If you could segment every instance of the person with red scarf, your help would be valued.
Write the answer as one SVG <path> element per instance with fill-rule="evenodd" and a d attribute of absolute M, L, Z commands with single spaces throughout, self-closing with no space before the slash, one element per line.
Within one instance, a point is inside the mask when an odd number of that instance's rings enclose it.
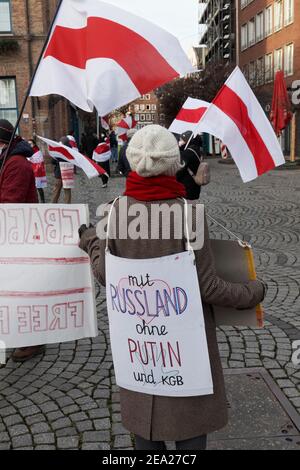
<path fill-rule="evenodd" d="M 206 333 L 213 385 L 213 394 L 200 396 L 174 397 L 153 395 L 120 388 L 121 412 L 123 426 L 135 435 L 135 445 L 137 450 L 165 450 L 165 441 L 175 441 L 177 450 L 201 450 L 206 448 L 207 435 L 224 427 L 228 420 L 228 411 L 222 367 L 217 343 L 216 326 L 211 305 L 218 305 L 242 309 L 254 307 L 263 300 L 265 291 L 263 283 L 259 281 L 251 281 L 247 283 L 229 283 L 217 276 L 209 236 L 206 220 L 203 220 L 200 227 L 196 227 L 196 233 L 202 234 L 202 245 L 194 250 L 196 269 L 202 301 Z M 127 179 L 125 197 L 127 204 L 126 210 L 119 200 L 114 203 L 116 228 L 130 225 L 138 203 L 139 208 L 143 206 L 150 222 L 150 233 L 154 232 L 160 236 L 136 239 L 130 238 L 124 239 L 116 232 L 116 237 L 108 237 L 108 247 L 110 254 L 116 257 L 141 260 L 166 257 L 186 251 L 186 240 L 183 230 L 181 238 L 176 236 L 178 226 L 174 220 L 159 219 L 151 220 L 152 209 L 156 206 L 167 205 L 171 208 L 177 203 L 184 209 L 186 193 L 185 187 L 176 178 L 177 173 L 181 168 L 179 147 L 175 138 L 167 129 L 157 125 L 150 125 L 137 132 L 132 139 L 127 150 L 127 157 L 132 170 Z M 81 226 L 80 231 L 80 247 L 89 254 L 95 276 L 102 285 L 106 286 L 106 238 L 97 238 L 96 228 Z M 167 228 L 170 235 L 167 240 L 163 235 Z M 183 209 L 179 223 L 184 225 Z M 154 222 L 158 227 L 153 227 Z"/>

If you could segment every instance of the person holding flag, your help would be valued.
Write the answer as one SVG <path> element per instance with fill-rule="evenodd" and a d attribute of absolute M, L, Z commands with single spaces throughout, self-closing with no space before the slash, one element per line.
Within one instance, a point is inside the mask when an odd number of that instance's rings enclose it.
<path fill-rule="evenodd" d="M 102 140 L 95 149 L 93 153 L 93 160 L 101 165 L 101 166 L 106 172 L 106 174 L 99 175 L 102 180 L 103 184 L 102 188 L 107 188 L 108 181 L 111 173 L 110 170 L 110 160 L 112 155 L 109 137 L 102 137 Z"/>
<path fill-rule="evenodd" d="M 52 203 L 57 204 L 59 200 L 62 188 L 64 191 L 64 204 L 71 204 L 72 196 L 71 187 L 65 187 L 63 181 L 61 168 L 61 164 L 65 164 L 65 160 L 60 158 L 53 158 L 52 162 L 54 166 L 54 176 L 56 180 L 56 183 L 54 187 L 53 192 Z M 60 138 L 60 142 L 65 146 L 72 148 L 72 146 L 67 136 Z M 74 165 L 73 167 L 73 179 L 74 177 Z"/>
<path fill-rule="evenodd" d="M 47 182 L 46 169 L 43 154 L 37 145 L 34 139 L 28 140 L 28 142 L 34 152 L 33 156 L 28 159 L 32 165 L 35 177 L 36 186 L 41 202 L 45 204 L 45 195 L 44 190 L 47 186 Z"/>

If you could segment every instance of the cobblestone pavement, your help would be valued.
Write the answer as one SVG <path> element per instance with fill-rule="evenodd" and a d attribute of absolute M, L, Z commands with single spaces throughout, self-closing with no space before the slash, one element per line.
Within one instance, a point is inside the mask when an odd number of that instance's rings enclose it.
<path fill-rule="evenodd" d="M 254 244 L 258 274 L 269 284 L 265 306 L 267 318 L 265 329 L 222 327 L 218 332 L 220 352 L 224 368 L 244 368 L 263 367 L 268 371 L 300 414 L 300 367 L 296 368 L 291 364 L 292 341 L 300 338 L 299 294 L 300 272 L 299 234 L 300 228 L 300 171 L 275 171 L 247 185 L 243 184 L 234 166 L 217 164 L 214 160 L 212 164 L 213 182 L 203 191 L 202 198 L 208 213 L 235 233 Z M 45 355 L 34 359 L 22 365 L 14 364 L 10 359 L 0 371 L 0 449 L 132 449 L 132 439 L 121 423 L 118 389 L 115 384 L 109 338 L 104 293 L 97 285 L 97 306 L 100 332 L 98 338 L 48 346 Z M 111 199 L 123 189 L 124 181 L 119 178 L 112 179 L 108 190 L 103 190 L 99 179 L 89 182 L 79 174 L 73 202 L 89 203 L 93 222 L 97 205 Z M 212 237 L 229 238 L 218 226 L 211 225 Z"/>

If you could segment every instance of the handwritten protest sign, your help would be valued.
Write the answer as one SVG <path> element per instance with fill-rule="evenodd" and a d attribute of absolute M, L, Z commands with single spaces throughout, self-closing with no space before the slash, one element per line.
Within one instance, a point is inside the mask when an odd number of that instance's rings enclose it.
<path fill-rule="evenodd" d="M 106 262 L 107 301 L 109 318 L 111 343 L 117 384 L 125 389 L 154 395 L 169 396 L 189 396 L 208 395 L 213 393 L 213 387 L 198 279 L 192 251 L 168 257 L 144 260 L 136 260 L 119 258 L 107 253 Z"/>
<path fill-rule="evenodd" d="M 9 348 L 69 341 L 97 335 L 96 315 L 92 276 L 89 258 L 78 246 L 78 229 L 81 224 L 88 223 L 88 211 L 85 205 L 1 205 L 0 210 L 0 340 Z"/>

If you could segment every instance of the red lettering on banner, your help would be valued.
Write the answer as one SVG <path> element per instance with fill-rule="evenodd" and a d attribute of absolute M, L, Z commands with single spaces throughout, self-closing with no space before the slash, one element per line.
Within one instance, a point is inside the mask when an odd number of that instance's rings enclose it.
<path fill-rule="evenodd" d="M 173 347 L 171 343 L 168 341 L 164 343 L 162 342 L 157 342 L 143 341 L 143 342 L 132 340 L 134 339 L 128 339 L 128 343 L 130 358 L 132 364 L 137 363 L 141 363 L 146 366 L 146 365 L 157 366 L 161 361 L 163 367 L 175 367 L 182 366 L 181 356 L 179 342 L 176 342 L 176 347 Z"/>

